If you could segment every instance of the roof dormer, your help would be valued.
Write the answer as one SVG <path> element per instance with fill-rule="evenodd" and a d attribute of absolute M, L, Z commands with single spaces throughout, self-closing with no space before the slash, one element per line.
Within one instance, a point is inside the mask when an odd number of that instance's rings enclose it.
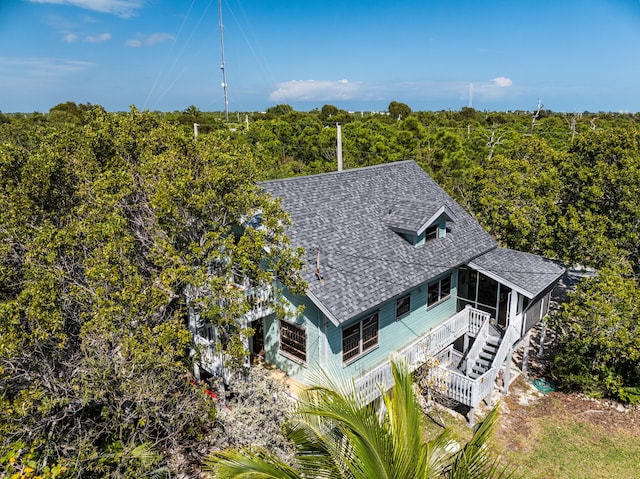
<path fill-rule="evenodd" d="M 444 204 L 432 201 L 398 200 L 388 209 L 386 217 L 386 225 L 393 231 L 398 234 L 413 245 L 418 246 L 437 239 L 445 237 L 447 232 L 446 223 L 454 220 L 454 216 L 451 210 Z"/>

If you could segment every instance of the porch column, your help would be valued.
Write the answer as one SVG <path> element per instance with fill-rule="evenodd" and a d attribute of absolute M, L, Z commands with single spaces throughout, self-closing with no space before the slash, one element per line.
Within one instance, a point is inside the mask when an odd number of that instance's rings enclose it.
<path fill-rule="evenodd" d="M 527 371 L 528 362 L 531 336 L 531 332 L 529 331 L 525 337 L 523 354 L 522 365 L 522 371 L 523 375 L 526 375 Z"/>
<path fill-rule="evenodd" d="M 193 360 L 195 361 L 193 363 L 194 373 L 194 377 L 196 382 L 199 382 L 200 380 L 200 369 L 198 361 Z"/>
<path fill-rule="evenodd" d="M 476 409 L 472 406 L 471 405 L 468 415 L 468 421 L 469 427 L 473 427 L 474 425 L 474 409 Z"/>
<path fill-rule="evenodd" d="M 542 327 L 541 329 L 539 343 L 538 356 L 542 356 L 544 352 L 544 344 L 546 333 L 546 323 L 542 321 Z"/>
<path fill-rule="evenodd" d="M 511 370 L 511 366 L 513 351 L 514 348 L 510 347 L 506 360 L 505 371 L 503 378 L 503 387 L 502 394 L 508 394 L 510 380 Z"/>
<path fill-rule="evenodd" d="M 516 319 L 518 312 L 518 308 L 519 296 L 520 296 L 517 292 L 512 290 L 509 294 L 509 306 L 508 310 L 509 314 L 508 315 L 509 320 L 508 324 L 512 324 L 512 322 Z"/>

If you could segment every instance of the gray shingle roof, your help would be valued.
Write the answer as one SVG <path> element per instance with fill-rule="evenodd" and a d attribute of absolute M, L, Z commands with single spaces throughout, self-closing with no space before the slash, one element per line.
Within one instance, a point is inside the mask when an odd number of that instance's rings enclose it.
<path fill-rule="evenodd" d="M 415 287 L 453 268 L 467 263 L 497 246 L 496 241 L 412 160 L 339 172 L 263 182 L 261 186 L 271 195 L 283 198 L 283 205 L 293 221 L 288 233 L 293 245 L 305 248 L 308 267 L 304 274 L 310 292 L 323 310 L 336 322 L 341 323 Z M 401 222 L 412 225 L 420 225 L 441 206 L 445 207 L 448 215 L 454 217 L 447 223 L 447 236 L 415 247 L 389 228 L 389 212 L 403 211 Z M 318 280 L 315 274 L 316 254 L 320 251 L 320 269 L 323 280 Z M 406 214 L 412 211 L 416 213 L 415 222 Z"/>
<path fill-rule="evenodd" d="M 469 266 L 488 275 L 520 292 L 526 296 L 532 298 L 543 292 L 546 288 L 557 281 L 566 269 L 556 262 L 540 256 L 503 248 L 495 248 L 469 262 Z"/>

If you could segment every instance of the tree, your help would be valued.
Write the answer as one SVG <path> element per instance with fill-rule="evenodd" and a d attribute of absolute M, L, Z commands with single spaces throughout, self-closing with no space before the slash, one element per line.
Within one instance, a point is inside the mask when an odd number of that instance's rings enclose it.
<path fill-rule="evenodd" d="M 583 391 L 596 396 L 606 396 L 630 403 L 640 403 L 640 288 L 631 268 L 627 265 L 618 265 L 601 269 L 595 277 L 582 280 L 570 295 L 568 302 L 562 304 L 560 312 L 552 318 L 551 325 L 558 336 L 558 349 L 553 360 L 552 371 L 554 379 L 564 388 Z"/>
<path fill-rule="evenodd" d="M 577 137 L 561 165 L 563 180 L 562 198 L 563 222 L 559 231 L 565 233 L 560 238 L 559 245 L 565 257 L 572 263 L 601 267 L 626 257 L 630 259 L 636 273 L 640 273 L 640 138 L 637 130 L 613 129 L 605 131 L 592 131 Z"/>
<path fill-rule="evenodd" d="M 460 478 L 468 477 L 479 478 L 502 477 L 507 473 L 489 455 L 487 443 L 496 424 L 497 409 L 493 410 L 476 430 L 471 440 L 462 448 L 455 452 L 451 431 L 446 430 L 434 440 L 426 441 L 423 426 L 423 414 L 417 400 L 412 379 L 405 367 L 394 364 L 392 368 L 395 384 L 384 397 L 384 408 L 372 404 L 362 407 L 356 392 L 329 384 L 315 387 L 307 391 L 294 409 L 284 431 L 296 448 L 296 455 L 291 466 L 267 451 L 254 448 L 239 450 L 230 449 L 213 455 L 208 459 L 206 468 L 221 478 L 257 477 L 270 478 L 292 478 L 313 477 L 365 479 L 374 478 L 412 479 L 441 477 Z"/>
<path fill-rule="evenodd" d="M 464 150 L 461 138 L 453 132 L 444 130 L 440 130 L 433 135 L 428 137 L 427 147 L 425 151 L 421 165 L 438 183 L 454 197 L 460 198 L 462 192 L 463 186 L 467 183 L 467 179 L 472 175 L 475 166 Z"/>
<path fill-rule="evenodd" d="M 406 119 L 411 113 L 411 108 L 407 104 L 393 101 L 388 105 L 388 111 L 390 115 L 393 119 L 399 120 Z"/>
<path fill-rule="evenodd" d="M 562 184 L 557 167 L 559 155 L 542 140 L 537 138 L 518 138 L 509 140 L 500 153 L 483 159 L 476 170 L 471 188 L 467 188 L 471 201 L 471 206 L 482 224 L 506 247 L 539 254 L 554 255 L 556 233 Z"/>
<path fill-rule="evenodd" d="M 285 116 L 291 113 L 295 112 L 294 108 L 287 104 L 278 104 L 267 109 L 266 112 L 268 118 L 278 117 Z"/>
<path fill-rule="evenodd" d="M 240 363 L 244 355 L 237 320 L 250 307 L 242 290 L 228 287 L 228 280 L 236 267 L 257 286 L 271 284 L 275 277 L 295 288 L 297 283 L 298 253 L 289 249 L 284 231 L 287 221 L 282 209 L 256 186 L 257 168 L 251 152 L 217 132 L 195 141 L 189 132 L 134 109 L 126 114 L 110 114 L 97 107 L 87 112 L 87 126 L 47 125 L 39 138 L 29 145 L 2 143 L 0 152 L 0 272 L 0 456 L 21 441 L 32 451 L 40 469 L 53 462 L 67 467 L 79 476 L 140 476 L 167 461 L 170 455 L 206 433 L 217 412 L 204 391 L 189 384 L 191 335 L 185 324 L 187 304 L 202 311 L 201 318 L 228 333 L 230 340 L 222 346 Z M 139 454 L 149 442 L 158 453 L 153 461 L 127 461 L 125 456 Z M 257 214 L 261 219 L 261 228 L 244 228 L 245 223 Z"/>

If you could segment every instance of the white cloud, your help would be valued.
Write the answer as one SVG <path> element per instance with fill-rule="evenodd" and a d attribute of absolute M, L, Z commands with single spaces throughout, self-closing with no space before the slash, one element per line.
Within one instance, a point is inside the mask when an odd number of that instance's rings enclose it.
<path fill-rule="evenodd" d="M 318 101 L 349 100 L 355 98 L 361 89 L 362 83 L 353 83 L 345 79 L 337 81 L 315 80 L 295 80 L 279 83 L 276 90 L 270 93 L 269 98 L 270 101 Z"/>
<path fill-rule="evenodd" d="M 58 78 L 84 71 L 95 66 L 95 63 L 67 59 L 30 57 L 14 58 L 0 57 L 0 78 L 20 78 L 24 80 L 42 78 L 52 79 Z"/>
<path fill-rule="evenodd" d="M 500 87 L 511 87 L 513 83 L 511 79 L 506 77 L 498 77 L 491 80 L 495 86 Z"/>
<path fill-rule="evenodd" d="M 153 33 L 146 38 L 146 42 L 145 43 L 150 46 L 161 43 L 167 41 L 173 40 L 176 38 L 172 35 L 167 33 Z"/>
<path fill-rule="evenodd" d="M 104 33 L 93 36 L 88 36 L 83 39 L 83 41 L 91 43 L 101 43 L 107 41 L 111 39 L 111 34 L 109 33 Z"/>
<path fill-rule="evenodd" d="M 130 39 L 125 42 L 125 46 L 129 47 L 138 48 L 144 46 L 151 46 L 167 41 L 171 41 L 175 39 L 173 35 L 166 33 L 154 33 L 149 35 L 137 34 L 135 39 Z"/>
<path fill-rule="evenodd" d="M 78 35 L 77 35 L 73 33 L 66 33 L 62 38 L 63 41 L 67 43 L 72 43 L 78 40 Z"/>
<path fill-rule="evenodd" d="M 103 13 L 114 14 L 121 17 L 128 18 L 133 16 L 137 10 L 143 7 L 145 0 L 27 0 L 33 3 L 42 3 L 64 5 L 68 5 Z"/>

